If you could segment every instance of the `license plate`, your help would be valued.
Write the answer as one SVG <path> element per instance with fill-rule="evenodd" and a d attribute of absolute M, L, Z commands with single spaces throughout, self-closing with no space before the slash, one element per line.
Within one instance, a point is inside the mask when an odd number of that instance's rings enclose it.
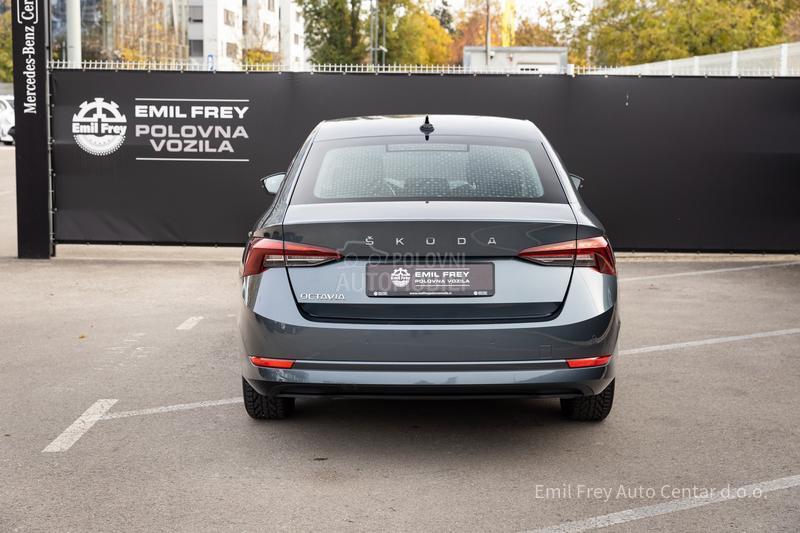
<path fill-rule="evenodd" d="M 494 292 L 494 263 L 472 263 L 461 265 L 427 266 L 419 265 L 394 265 L 372 264 L 366 266 L 366 285 L 367 295 L 371 297 L 385 297 L 476 296 L 492 296 Z"/>

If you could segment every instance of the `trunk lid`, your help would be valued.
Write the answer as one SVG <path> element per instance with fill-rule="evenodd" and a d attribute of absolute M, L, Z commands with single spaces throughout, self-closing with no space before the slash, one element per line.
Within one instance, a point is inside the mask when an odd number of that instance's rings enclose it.
<path fill-rule="evenodd" d="M 397 201 L 290 205 L 283 226 L 284 240 L 336 249 L 345 259 L 314 267 L 287 267 L 288 274 L 299 309 L 311 319 L 355 322 L 366 321 L 390 322 L 543 320 L 556 314 L 565 298 L 573 267 L 544 266 L 517 259 L 518 252 L 526 248 L 576 239 L 576 221 L 569 204 L 518 202 L 427 201 Z"/>

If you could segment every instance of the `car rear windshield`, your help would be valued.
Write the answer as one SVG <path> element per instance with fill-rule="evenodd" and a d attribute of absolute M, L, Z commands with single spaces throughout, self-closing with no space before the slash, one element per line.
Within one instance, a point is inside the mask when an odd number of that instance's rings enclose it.
<path fill-rule="evenodd" d="M 303 204 L 368 201 L 452 200 L 480 200 L 567 203 L 566 198 L 553 166 L 542 144 L 501 138 L 482 138 L 455 136 L 426 138 L 421 135 L 412 137 L 381 137 L 320 141 L 314 143 L 304 164 L 291 203 Z"/>

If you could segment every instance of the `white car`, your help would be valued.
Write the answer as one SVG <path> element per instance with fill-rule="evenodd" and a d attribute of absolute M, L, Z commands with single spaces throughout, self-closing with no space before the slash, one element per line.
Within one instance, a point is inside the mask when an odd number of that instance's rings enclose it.
<path fill-rule="evenodd" d="M 0 97 L 0 142 L 7 145 L 11 145 L 15 143 L 15 137 L 14 133 L 15 121 L 14 103 L 13 96 L 5 95 Z"/>

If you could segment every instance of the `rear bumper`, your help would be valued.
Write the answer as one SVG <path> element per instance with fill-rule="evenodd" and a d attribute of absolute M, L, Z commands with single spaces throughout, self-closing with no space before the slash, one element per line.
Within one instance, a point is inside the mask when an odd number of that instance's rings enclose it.
<path fill-rule="evenodd" d="M 616 302 L 616 278 L 587 269 L 576 272 L 563 308 L 554 320 L 512 323 L 383 324 L 315 322 L 301 315 L 291 294 L 285 271 L 274 269 L 246 279 L 243 285 L 243 303 L 238 321 L 243 345 L 242 356 L 243 377 L 259 392 L 266 395 L 298 396 L 302 395 L 408 397 L 540 396 L 567 397 L 598 394 L 614 379 L 615 357 L 604 367 L 569 369 L 566 359 L 616 354 L 620 324 Z M 256 368 L 248 359 L 248 355 L 296 360 L 293 369 Z"/>
<path fill-rule="evenodd" d="M 569 369 L 564 360 L 475 364 L 437 365 L 433 370 L 419 364 L 402 364 L 392 365 L 343 362 L 322 365 L 309 361 L 298 361 L 292 369 L 276 369 L 256 367 L 247 362 L 244 369 L 244 377 L 261 394 L 271 396 L 385 397 L 402 398 L 538 397 L 554 397 L 565 398 L 598 394 L 614 379 L 614 359 L 603 367 Z"/>

